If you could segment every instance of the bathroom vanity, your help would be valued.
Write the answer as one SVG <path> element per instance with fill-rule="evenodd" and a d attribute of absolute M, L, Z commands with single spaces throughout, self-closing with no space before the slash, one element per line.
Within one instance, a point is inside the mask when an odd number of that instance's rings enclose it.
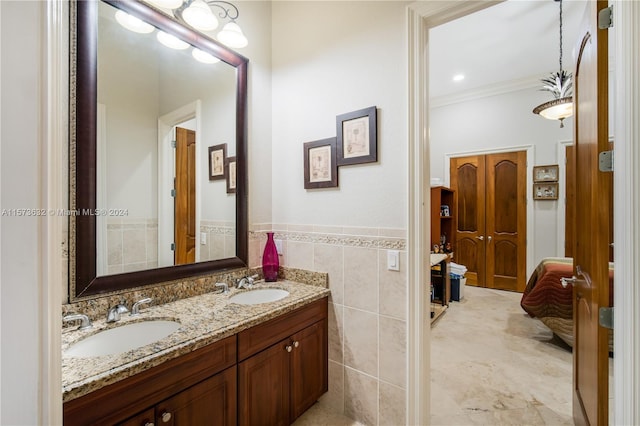
<path fill-rule="evenodd" d="M 315 402 L 328 388 L 327 319 L 328 289 L 286 281 L 271 284 L 288 291 L 291 295 L 278 301 L 253 305 L 240 305 L 229 302 L 229 298 L 239 291 L 234 289 L 230 295 L 207 294 L 147 309 L 134 321 L 170 318 L 181 322 L 180 330 L 153 344 L 121 354 L 83 358 L 64 356 L 64 350 L 83 337 L 80 330 L 63 334 L 63 377 L 64 425 L 114 424 L 133 425 L 177 425 L 209 424 L 220 425 L 253 424 L 290 424 Z M 108 325 L 96 321 L 96 330 L 85 335 L 98 332 Z"/>

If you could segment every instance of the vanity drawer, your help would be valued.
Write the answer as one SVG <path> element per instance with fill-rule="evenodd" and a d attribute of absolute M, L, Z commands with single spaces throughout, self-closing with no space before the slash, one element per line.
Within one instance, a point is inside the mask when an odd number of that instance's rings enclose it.
<path fill-rule="evenodd" d="M 260 351 L 313 324 L 323 319 L 327 318 L 328 306 L 328 296 L 320 299 L 286 314 L 282 315 L 243 331 L 238 334 L 238 361 L 241 361 Z"/>

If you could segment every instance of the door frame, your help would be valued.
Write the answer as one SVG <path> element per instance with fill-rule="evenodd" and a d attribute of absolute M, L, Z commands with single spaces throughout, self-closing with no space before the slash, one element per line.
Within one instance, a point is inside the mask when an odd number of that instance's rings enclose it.
<path fill-rule="evenodd" d="M 557 156 L 559 169 L 558 172 L 558 178 L 561 183 L 558 187 L 557 227 L 556 252 L 558 257 L 564 257 L 565 249 L 566 207 L 566 197 L 567 193 L 566 186 L 566 148 L 569 146 L 573 146 L 573 140 L 562 140 L 557 142 Z"/>
<path fill-rule="evenodd" d="M 511 152 L 522 151 L 526 151 L 526 184 L 528 189 L 532 187 L 532 180 L 535 149 L 534 145 L 522 145 L 518 146 L 491 148 L 444 154 L 444 166 L 445 186 L 450 187 L 450 160 L 453 158 Z M 527 205 L 526 212 L 526 269 L 527 278 L 530 274 L 535 266 L 535 240 L 533 237 L 535 234 L 534 205 L 531 192 L 527 189 L 526 192 Z"/>
<path fill-rule="evenodd" d="M 437 2 L 417 1 L 407 7 L 408 87 L 408 238 L 407 242 L 408 264 L 408 324 L 407 424 L 428 424 L 430 413 L 430 330 L 426 316 L 424 283 L 429 271 L 425 264 L 429 235 L 430 198 L 425 194 L 424 182 L 430 181 L 429 153 L 428 38 L 429 28 L 481 10 L 499 2 L 479 2 L 466 0 Z M 640 75 L 640 64 L 632 60 L 640 47 L 640 30 L 634 23 L 640 22 L 640 3 L 612 0 L 616 16 L 613 36 L 616 61 L 615 78 L 615 99 L 616 171 L 614 179 L 614 201 L 616 205 L 614 215 L 616 247 L 623 248 L 615 251 L 617 282 L 640 283 L 640 270 L 634 268 L 634 261 L 640 252 L 640 227 L 636 223 L 634 206 L 640 205 L 640 172 L 636 169 L 640 161 L 640 123 L 635 119 L 640 113 L 640 83 L 634 76 Z M 640 346 L 640 287 L 627 285 L 618 287 L 614 295 L 616 335 L 614 350 L 618 355 L 614 360 L 614 419 L 621 424 L 640 424 L 640 361 L 636 360 Z M 635 371 L 635 377 L 624 372 Z"/>

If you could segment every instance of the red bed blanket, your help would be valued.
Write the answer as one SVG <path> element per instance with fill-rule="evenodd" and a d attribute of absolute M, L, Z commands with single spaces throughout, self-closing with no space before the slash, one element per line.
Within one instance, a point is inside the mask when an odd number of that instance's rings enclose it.
<path fill-rule="evenodd" d="M 571 258 L 544 258 L 531 274 L 521 300 L 521 306 L 530 316 L 538 318 L 555 333 L 571 346 L 573 345 L 573 291 L 571 286 L 564 288 L 561 284 L 561 277 L 571 277 L 573 268 Z M 609 306 L 613 306 L 613 268 L 610 264 L 610 279 Z"/>

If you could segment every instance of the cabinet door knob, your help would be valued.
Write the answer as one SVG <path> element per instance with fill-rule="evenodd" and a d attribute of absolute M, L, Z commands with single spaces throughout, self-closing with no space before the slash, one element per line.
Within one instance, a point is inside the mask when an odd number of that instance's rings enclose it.
<path fill-rule="evenodd" d="M 172 416 L 171 413 L 167 412 L 164 412 L 161 417 L 163 422 L 166 423 L 170 421 Z"/>
<path fill-rule="evenodd" d="M 286 345 L 285 348 L 287 352 L 291 352 L 292 350 L 292 346 L 290 345 Z"/>
<path fill-rule="evenodd" d="M 299 347 L 299 341 L 295 341 L 294 340 L 293 345 L 295 348 Z"/>
<path fill-rule="evenodd" d="M 144 426 L 155 426 L 153 422 L 146 422 Z"/>

